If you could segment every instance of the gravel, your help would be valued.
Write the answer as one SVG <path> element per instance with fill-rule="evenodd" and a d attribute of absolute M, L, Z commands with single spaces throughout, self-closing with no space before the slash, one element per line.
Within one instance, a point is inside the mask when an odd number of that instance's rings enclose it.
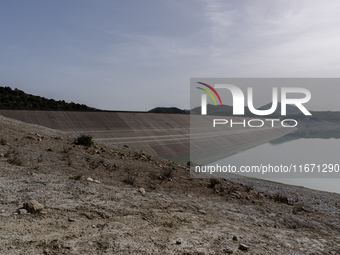
<path fill-rule="evenodd" d="M 340 194 L 323 191 L 309 189 L 304 187 L 285 184 L 264 180 L 256 180 L 231 174 L 223 176 L 228 180 L 245 185 L 251 186 L 256 190 L 267 193 L 272 194 L 279 194 L 286 197 L 291 200 L 310 207 L 314 209 L 335 217 L 340 217 Z"/>

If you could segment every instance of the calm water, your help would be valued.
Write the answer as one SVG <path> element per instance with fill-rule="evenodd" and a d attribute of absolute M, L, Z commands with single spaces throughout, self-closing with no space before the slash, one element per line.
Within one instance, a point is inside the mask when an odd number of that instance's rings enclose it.
<path fill-rule="evenodd" d="M 280 165 L 296 164 L 297 165 L 312 164 L 340 164 L 340 129 L 335 129 L 331 129 L 311 132 L 310 130 L 303 132 L 299 131 L 295 133 L 287 135 L 278 139 L 258 146 L 221 160 L 217 161 L 212 164 L 227 165 L 234 165 L 238 167 L 246 165 L 259 165 L 263 164 Z M 340 172 L 337 174 L 338 178 L 308 178 L 308 174 L 303 175 L 307 177 L 299 178 L 295 178 L 294 175 L 290 178 L 264 178 L 259 174 L 247 174 L 247 176 L 270 180 L 283 183 L 306 187 L 319 190 L 340 193 Z"/>

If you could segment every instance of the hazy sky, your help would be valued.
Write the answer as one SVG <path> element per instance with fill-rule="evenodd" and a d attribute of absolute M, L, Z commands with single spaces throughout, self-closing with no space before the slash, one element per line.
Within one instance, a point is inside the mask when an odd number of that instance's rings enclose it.
<path fill-rule="evenodd" d="M 282 0 L 226 0 L 222 1 L 210 0 L 146 0 L 142 1 L 118 0 L 113 1 L 87 0 L 11 0 L 0 2 L 0 86 L 16 87 L 29 93 L 56 99 L 63 99 L 107 110 L 148 110 L 156 106 L 176 106 L 182 108 L 189 108 L 189 86 L 191 77 L 340 77 L 340 1 L 300 0 L 296 1 Z M 333 95 L 339 95 L 340 86 L 338 91 L 334 91 Z"/>

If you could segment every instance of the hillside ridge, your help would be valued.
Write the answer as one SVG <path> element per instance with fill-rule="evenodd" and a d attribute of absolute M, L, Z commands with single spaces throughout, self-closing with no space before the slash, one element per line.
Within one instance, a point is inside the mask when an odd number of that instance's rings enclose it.
<path fill-rule="evenodd" d="M 24 91 L 17 89 L 19 88 L 12 89 L 9 87 L 4 87 L 0 86 L 0 109 L 10 109 L 15 110 L 13 109 L 24 110 L 52 110 L 75 111 L 101 111 L 92 107 L 89 107 L 84 104 L 74 103 L 75 102 L 68 103 L 63 100 L 58 101 L 53 99 L 48 99 L 43 97 L 25 93 Z"/>

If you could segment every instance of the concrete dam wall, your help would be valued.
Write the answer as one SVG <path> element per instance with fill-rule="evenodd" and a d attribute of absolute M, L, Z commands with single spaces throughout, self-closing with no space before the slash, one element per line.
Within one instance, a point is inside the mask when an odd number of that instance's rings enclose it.
<path fill-rule="evenodd" d="M 63 131 L 69 134 L 77 135 L 82 134 L 92 135 L 95 140 L 111 145 L 120 147 L 126 145 L 135 150 L 139 150 L 168 159 L 176 159 L 183 162 L 188 159 L 190 152 L 190 115 L 174 114 L 164 114 L 121 112 L 84 112 L 62 111 L 43 111 L 21 110 L 0 110 L 0 115 L 19 120 L 24 122 L 31 123 Z M 193 156 L 204 155 L 207 162 L 216 159 L 216 157 L 224 157 L 255 146 L 282 136 L 292 131 L 295 128 L 263 128 L 257 129 L 246 127 L 242 129 L 225 129 L 212 133 L 207 132 L 206 127 L 208 119 L 203 121 L 200 115 L 191 120 L 193 124 L 191 132 L 193 138 L 192 150 Z M 218 153 L 218 151 L 226 147 L 227 144 L 228 152 Z M 216 143 L 216 137 L 219 137 L 218 141 L 222 141 L 222 143 Z"/>

